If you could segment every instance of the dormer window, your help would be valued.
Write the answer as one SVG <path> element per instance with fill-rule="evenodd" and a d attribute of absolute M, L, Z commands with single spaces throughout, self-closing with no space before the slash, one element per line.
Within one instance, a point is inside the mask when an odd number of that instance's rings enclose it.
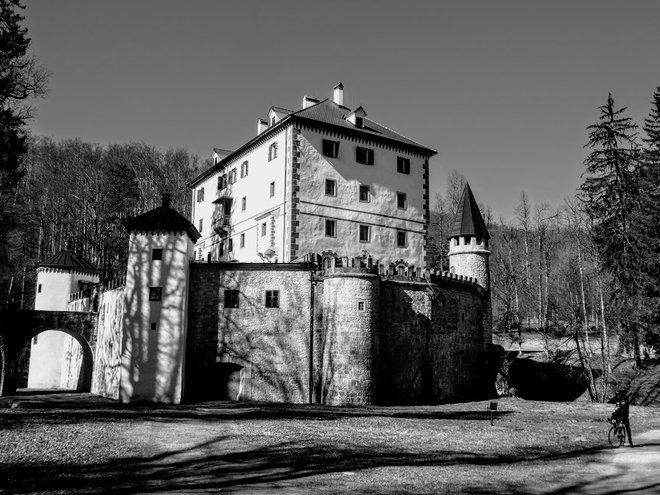
<path fill-rule="evenodd" d="M 274 116 L 271 116 L 270 121 L 270 126 L 274 126 L 276 123 L 276 116 L 272 115 Z"/>
<path fill-rule="evenodd" d="M 357 128 L 364 128 L 364 119 L 367 115 L 362 107 L 358 107 L 358 108 L 347 116 L 346 120 L 353 124 Z"/>

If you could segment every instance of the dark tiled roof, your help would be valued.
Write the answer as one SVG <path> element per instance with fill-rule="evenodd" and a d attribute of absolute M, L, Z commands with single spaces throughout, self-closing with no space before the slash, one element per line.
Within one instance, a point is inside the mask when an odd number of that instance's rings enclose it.
<path fill-rule="evenodd" d="M 56 254 L 39 263 L 36 267 L 56 268 L 74 270 L 82 270 L 100 272 L 101 270 L 96 266 L 81 256 L 80 256 L 69 250 L 63 250 Z"/>
<path fill-rule="evenodd" d="M 295 119 L 306 119 L 341 128 L 346 130 L 363 132 L 376 138 L 392 141 L 421 149 L 430 155 L 436 155 L 435 151 L 425 147 L 418 143 L 368 118 L 364 118 L 364 127 L 359 129 L 344 118 L 352 113 L 350 109 L 340 106 L 329 99 L 325 99 L 319 103 L 294 113 L 290 116 Z"/>
<path fill-rule="evenodd" d="M 220 148 L 213 148 L 213 151 L 221 157 L 224 157 L 229 155 L 233 152 L 231 150 L 227 150 Z"/>
<path fill-rule="evenodd" d="M 125 227 L 130 231 L 153 231 L 176 232 L 185 231 L 192 241 L 195 242 L 202 236 L 191 222 L 175 210 L 169 207 L 169 200 L 164 198 L 162 206 L 135 217 L 124 222 Z"/>
<path fill-rule="evenodd" d="M 191 187 L 207 177 L 217 170 L 222 168 L 237 155 L 261 140 L 268 139 L 278 129 L 289 122 L 296 122 L 316 126 L 321 126 L 356 136 L 371 136 L 374 140 L 410 148 L 430 157 L 438 153 L 435 151 L 397 133 L 386 127 L 381 125 L 370 119 L 364 118 L 364 128 L 357 128 L 343 118 L 351 113 L 351 109 L 338 105 L 328 98 L 307 108 L 288 114 L 275 125 L 254 137 L 228 156 L 222 158 L 217 164 L 200 174 L 187 185 Z M 289 112 L 288 110 L 277 107 L 271 107 L 278 110 Z"/>
<path fill-rule="evenodd" d="M 456 215 L 450 237 L 469 236 L 473 236 L 479 239 L 484 239 L 488 240 L 490 237 L 484 221 L 476 201 L 469 185 L 466 183 L 460 202 L 460 205 Z"/>

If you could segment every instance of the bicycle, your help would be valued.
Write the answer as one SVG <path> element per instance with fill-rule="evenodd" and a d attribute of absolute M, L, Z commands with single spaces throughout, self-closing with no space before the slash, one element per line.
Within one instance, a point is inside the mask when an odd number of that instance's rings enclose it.
<path fill-rule="evenodd" d="M 610 429 L 608 434 L 608 438 L 609 442 L 612 447 L 617 448 L 624 445 L 626 437 L 626 433 L 624 424 L 621 420 L 609 418 L 607 421 L 613 425 Z"/>

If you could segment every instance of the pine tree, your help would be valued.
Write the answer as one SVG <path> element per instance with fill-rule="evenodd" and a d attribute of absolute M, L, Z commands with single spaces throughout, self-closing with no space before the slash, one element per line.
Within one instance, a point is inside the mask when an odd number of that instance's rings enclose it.
<path fill-rule="evenodd" d="M 640 177 L 640 207 L 636 225 L 644 244 L 644 248 L 640 254 L 640 273 L 643 284 L 644 306 L 647 310 L 647 326 L 645 334 L 645 340 L 648 345 L 660 347 L 660 87 L 657 87 L 653 95 L 651 111 L 644 122 L 643 128 L 645 135 L 642 139 L 644 143 L 642 166 L 642 173 Z"/>
<path fill-rule="evenodd" d="M 615 109 L 614 101 L 610 93 L 606 104 L 600 107 L 599 121 L 589 127 L 589 141 L 586 146 L 592 150 L 584 162 L 585 170 L 579 196 L 593 224 L 591 235 L 598 250 L 601 268 L 611 272 L 616 285 L 617 302 L 625 317 L 620 320 L 622 330 L 632 338 L 635 354 L 638 359 L 638 329 L 640 304 L 639 247 L 639 233 L 635 228 L 635 218 L 639 210 L 638 178 L 640 169 L 640 151 L 637 142 L 637 124 L 623 114 L 627 108 Z"/>

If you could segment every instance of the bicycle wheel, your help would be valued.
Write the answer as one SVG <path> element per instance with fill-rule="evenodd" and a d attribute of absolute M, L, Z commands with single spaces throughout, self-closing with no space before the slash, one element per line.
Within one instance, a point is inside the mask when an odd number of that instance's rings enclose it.
<path fill-rule="evenodd" d="M 617 448 L 624 444 L 623 443 L 620 438 L 619 435 L 619 428 L 616 426 L 612 426 L 610 430 L 609 429 L 608 438 L 609 442 L 612 447 Z"/>

